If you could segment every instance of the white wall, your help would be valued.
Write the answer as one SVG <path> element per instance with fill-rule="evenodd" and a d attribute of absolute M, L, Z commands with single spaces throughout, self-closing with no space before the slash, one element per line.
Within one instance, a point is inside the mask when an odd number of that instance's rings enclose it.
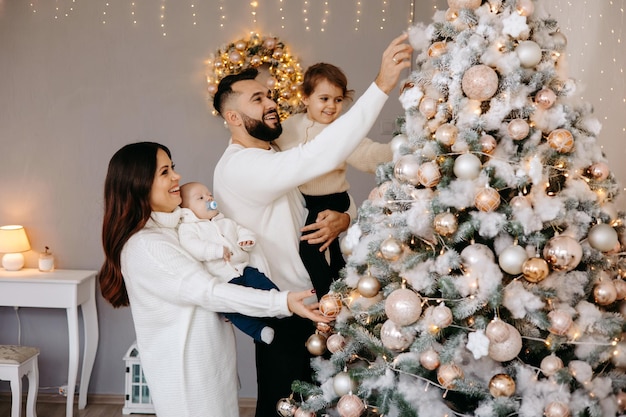
<path fill-rule="evenodd" d="M 409 26 L 411 4 L 415 3 L 415 20 L 428 22 L 436 6 L 445 7 L 445 0 L 300 0 L 259 0 L 255 24 L 249 0 L 74 0 L 40 1 L 0 0 L 0 224 L 24 224 L 34 250 L 26 254 L 28 267 L 37 267 L 37 254 L 47 244 L 56 255 L 58 268 L 98 269 L 103 259 L 100 241 L 103 182 L 109 157 L 123 144 L 141 140 L 155 140 L 169 146 L 183 180 L 199 180 L 211 184 L 213 167 L 226 145 L 228 135 L 220 120 L 212 116 L 205 83 L 205 59 L 221 45 L 245 37 L 250 30 L 275 35 L 285 42 L 304 67 L 319 61 L 331 62 L 343 68 L 358 96 L 375 77 L 381 53 L 389 41 Z M 619 180 L 626 180 L 626 168 L 623 163 L 626 114 L 622 33 L 624 0 L 577 0 L 575 7 L 565 0 L 545 1 L 569 39 L 570 72 L 588 86 L 581 96 L 593 103 L 604 127 L 601 139 Z M 124 387 L 122 356 L 135 338 L 129 309 L 114 310 L 99 297 L 100 344 L 89 391 L 100 394 L 122 394 Z M 22 343 L 40 346 L 41 387 L 53 387 L 66 383 L 67 337 L 64 311 L 20 309 Z M 251 342 L 239 336 L 239 366 L 242 382 L 241 397 L 256 396 Z M 391 139 L 381 128 L 402 114 L 395 90 L 370 136 L 385 141 Z M 17 319 L 12 308 L 0 307 L 0 343 L 17 343 Z M 372 176 L 350 172 L 353 195 L 360 202 L 374 185 Z"/>

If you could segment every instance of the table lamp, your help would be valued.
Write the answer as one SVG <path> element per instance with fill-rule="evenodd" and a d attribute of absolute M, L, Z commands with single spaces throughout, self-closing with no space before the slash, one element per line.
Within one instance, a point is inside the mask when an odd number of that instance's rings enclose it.
<path fill-rule="evenodd" d="M 24 265 L 24 257 L 22 253 L 31 250 L 30 245 L 24 228 L 20 225 L 8 225 L 0 227 L 0 253 L 4 253 L 2 260 L 2 265 L 5 270 L 12 271 L 20 270 Z"/>

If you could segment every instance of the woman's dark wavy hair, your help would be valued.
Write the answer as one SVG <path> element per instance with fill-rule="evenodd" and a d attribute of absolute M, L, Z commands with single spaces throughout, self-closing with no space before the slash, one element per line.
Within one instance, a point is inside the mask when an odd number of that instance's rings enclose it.
<path fill-rule="evenodd" d="M 105 206 L 102 230 L 102 242 L 105 255 L 105 260 L 98 275 L 102 296 L 115 307 L 128 306 L 129 302 L 128 296 L 121 270 L 121 253 L 124 246 L 131 236 L 143 228 L 150 217 L 151 211 L 149 198 L 156 171 L 158 150 L 163 149 L 171 159 L 171 154 L 168 148 L 163 145 L 152 142 L 140 142 L 126 145 L 116 152 L 110 160 L 104 186 L 104 198 Z"/>

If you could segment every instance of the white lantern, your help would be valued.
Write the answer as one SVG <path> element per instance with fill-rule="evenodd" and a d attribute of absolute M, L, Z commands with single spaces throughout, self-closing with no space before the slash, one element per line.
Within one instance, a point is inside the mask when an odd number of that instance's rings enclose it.
<path fill-rule="evenodd" d="M 123 359 L 125 362 L 125 401 L 122 413 L 126 415 L 135 413 L 138 414 L 156 414 L 151 399 L 149 389 L 142 370 L 139 353 L 136 342 L 131 345 Z"/>

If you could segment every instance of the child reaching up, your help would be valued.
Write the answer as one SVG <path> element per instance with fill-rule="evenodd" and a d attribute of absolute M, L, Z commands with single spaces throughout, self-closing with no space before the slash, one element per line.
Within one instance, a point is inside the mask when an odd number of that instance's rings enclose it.
<path fill-rule="evenodd" d="M 282 123 L 283 133 L 274 143 L 283 151 L 313 140 L 326 126 L 338 118 L 342 114 L 343 101 L 351 99 L 353 91 L 347 89 L 347 78 L 340 68 L 328 63 L 318 63 L 305 70 L 302 89 L 305 112 L 292 115 Z M 373 173 L 379 164 L 392 160 L 393 154 L 390 145 L 377 142 L 365 138 L 345 162 L 332 171 L 298 187 L 305 198 L 308 214 L 305 225 L 315 223 L 319 214 L 325 210 L 347 211 L 350 205 L 350 198 L 347 192 L 349 184 L 346 178 L 346 170 L 348 164 L 361 171 Z M 328 248 L 329 262 L 324 251 L 320 251 L 321 244 L 314 245 L 301 240 L 299 249 L 302 260 L 309 274 L 318 298 L 327 293 L 333 280 L 338 278 L 339 271 L 346 265 L 338 243 L 335 239 Z"/>
<path fill-rule="evenodd" d="M 182 214 L 181 222 L 178 228 L 179 239 L 181 246 L 195 258 L 203 263 L 209 273 L 226 282 L 264 290 L 278 289 L 274 283 L 259 270 L 248 265 L 249 261 L 249 252 L 255 245 L 255 238 L 254 233 L 240 226 L 231 219 L 227 218 L 218 211 L 216 202 L 207 187 L 197 182 L 191 182 L 180 186 Z M 246 316 L 239 313 L 225 313 L 225 315 L 235 326 L 255 340 L 270 344 L 274 337 L 274 329 L 266 325 L 262 319 Z"/>

